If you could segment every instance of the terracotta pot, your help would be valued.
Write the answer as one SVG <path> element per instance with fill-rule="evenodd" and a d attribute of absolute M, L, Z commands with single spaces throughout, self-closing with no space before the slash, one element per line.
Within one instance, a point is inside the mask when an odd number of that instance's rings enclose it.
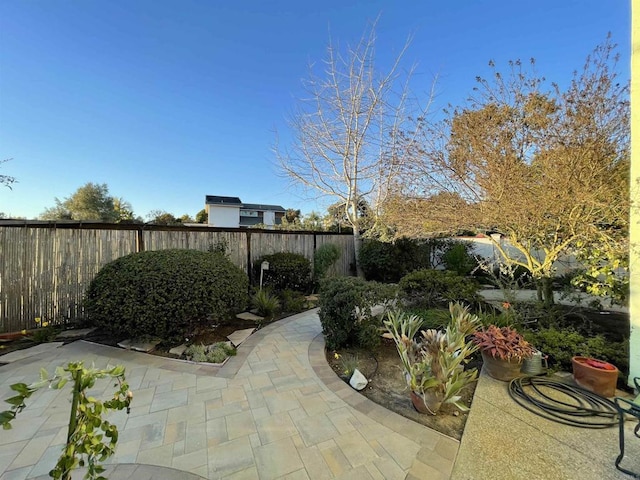
<path fill-rule="evenodd" d="M 522 360 L 513 358 L 508 360 L 497 359 L 481 350 L 481 354 L 483 359 L 483 369 L 488 375 L 495 379 L 507 382 L 523 375 L 521 372 Z"/>
<path fill-rule="evenodd" d="M 413 391 L 410 392 L 412 402 L 414 407 L 419 413 L 426 414 L 430 414 L 435 415 L 439 410 L 441 408 L 442 402 L 433 392 L 429 391 L 425 392 L 424 396 L 419 395 Z"/>
<path fill-rule="evenodd" d="M 573 377 L 575 381 L 579 386 L 604 397 L 614 397 L 619 373 L 618 369 L 613 365 L 603 361 L 585 357 L 577 356 L 572 358 L 573 373 Z M 594 360 L 614 368 L 608 370 L 591 366 L 584 362 L 590 360 Z"/>

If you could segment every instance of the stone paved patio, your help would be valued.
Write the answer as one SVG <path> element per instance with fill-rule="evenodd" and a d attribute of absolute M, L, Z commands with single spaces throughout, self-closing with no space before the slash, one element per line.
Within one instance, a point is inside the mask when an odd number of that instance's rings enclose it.
<path fill-rule="evenodd" d="M 118 478 L 175 478 L 175 471 L 154 469 L 146 466 L 167 467 L 211 479 L 413 479 L 448 479 L 459 447 L 457 441 L 414 423 L 369 401 L 352 390 L 331 371 L 324 358 L 321 328 L 316 311 L 296 315 L 265 328 L 246 339 L 235 356 L 222 367 L 196 365 L 79 341 L 54 349 L 47 350 L 0 367 L 0 399 L 10 396 L 9 385 L 20 381 L 31 383 L 37 379 L 40 366 L 51 367 L 76 359 L 101 367 L 110 364 L 124 364 L 127 370 L 127 379 L 135 395 L 130 416 L 120 411 L 109 417 L 121 430 L 117 451 L 110 461 Z M 0 476 L 4 479 L 35 478 L 46 474 L 55 463 L 65 439 L 69 405 L 69 389 L 59 391 L 40 391 L 33 396 L 10 430 L 0 434 Z M 112 384 L 103 381 L 93 394 L 107 397 L 112 391 Z"/>

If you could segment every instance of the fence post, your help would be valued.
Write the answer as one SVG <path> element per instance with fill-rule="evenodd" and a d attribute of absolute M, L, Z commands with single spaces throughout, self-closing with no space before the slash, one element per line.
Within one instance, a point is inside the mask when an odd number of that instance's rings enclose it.
<path fill-rule="evenodd" d="M 144 225 L 138 227 L 136 231 L 136 253 L 143 252 L 145 249 L 143 231 Z"/>
<path fill-rule="evenodd" d="M 247 230 L 246 234 L 247 256 L 247 272 L 249 283 L 249 293 L 252 283 L 252 273 L 251 250 L 251 232 Z"/>

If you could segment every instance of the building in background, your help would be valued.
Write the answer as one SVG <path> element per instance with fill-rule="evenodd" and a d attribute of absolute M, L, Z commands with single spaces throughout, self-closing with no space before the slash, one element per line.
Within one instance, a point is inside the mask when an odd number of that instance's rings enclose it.
<path fill-rule="evenodd" d="M 211 226 L 228 228 L 251 227 L 255 225 L 262 224 L 267 228 L 271 228 L 282 223 L 282 219 L 285 213 L 285 209 L 278 205 L 252 204 L 242 202 L 239 197 L 232 197 L 212 195 L 207 195 L 205 199 L 205 207 L 208 217 L 208 225 Z"/>

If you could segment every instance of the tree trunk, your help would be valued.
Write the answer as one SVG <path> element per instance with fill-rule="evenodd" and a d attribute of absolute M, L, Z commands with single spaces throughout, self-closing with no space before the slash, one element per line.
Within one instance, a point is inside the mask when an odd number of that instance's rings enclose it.
<path fill-rule="evenodd" d="M 363 241 L 360 232 L 354 225 L 353 230 L 353 235 L 354 245 L 355 259 L 356 273 L 359 278 L 364 278 L 364 273 L 361 267 L 359 257 L 360 252 Z"/>
<path fill-rule="evenodd" d="M 538 300 L 542 302 L 545 308 L 551 307 L 554 303 L 553 288 L 553 279 L 550 277 L 541 277 L 536 283 Z"/>

